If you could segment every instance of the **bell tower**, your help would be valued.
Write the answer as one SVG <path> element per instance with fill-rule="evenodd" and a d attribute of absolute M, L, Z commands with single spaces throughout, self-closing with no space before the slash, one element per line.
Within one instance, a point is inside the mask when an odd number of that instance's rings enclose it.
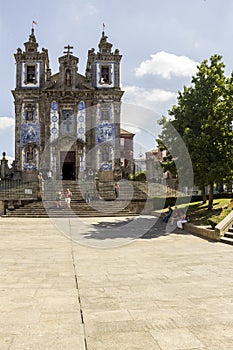
<path fill-rule="evenodd" d="M 94 49 L 88 50 L 88 57 L 86 71 L 86 75 L 93 87 L 100 89 L 109 89 L 114 88 L 120 89 L 120 62 L 122 57 L 123 56 L 119 54 L 119 50 L 117 49 L 112 53 L 112 44 L 108 42 L 108 38 L 103 30 L 103 32 L 98 46 L 99 50 L 96 54 Z"/>
<path fill-rule="evenodd" d="M 122 56 L 120 54 L 118 49 L 112 50 L 113 45 L 107 40 L 108 38 L 103 30 L 98 46 L 98 52 L 93 48 L 88 51 L 88 56 L 86 68 L 86 77 L 91 87 L 95 89 L 95 112 L 92 118 L 93 132 L 93 137 L 95 141 L 96 159 L 95 168 L 103 178 L 113 178 L 114 170 L 117 164 L 119 165 L 120 154 L 119 152 L 120 146 L 119 142 L 120 138 L 120 113 L 121 99 L 124 92 L 120 89 L 120 63 Z"/>
<path fill-rule="evenodd" d="M 43 105 L 39 96 L 46 83 L 50 78 L 50 73 L 48 51 L 44 47 L 40 53 L 38 50 L 38 44 L 34 32 L 34 28 L 32 28 L 28 41 L 24 43 L 24 52 L 21 48 L 17 48 L 17 52 L 14 56 L 16 61 L 16 87 L 12 92 L 14 97 L 15 107 L 15 154 L 18 170 L 23 170 L 26 174 L 38 170 L 39 164 L 39 159 L 41 151 L 41 133 L 44 133 L 43 126 L 45 124 L 42 115 Z"/>
<path fill-rule="evenodd" d="M 25 49 L 22 53 L 21 48 L 18 48 L 17 52 L 14 56 L 16 61 L 16 89 L 24 88 L 28 88 L 32 89 L 39 88 L 43 86 L 49 75 L 49 63 L 48 52 L 46 49 L 42 49 L 42 53 L 38 52 L 38 44 L 34 32 L 34 28 L 32 28 L 30 36 L 28 41 L 24 43 Z"/>

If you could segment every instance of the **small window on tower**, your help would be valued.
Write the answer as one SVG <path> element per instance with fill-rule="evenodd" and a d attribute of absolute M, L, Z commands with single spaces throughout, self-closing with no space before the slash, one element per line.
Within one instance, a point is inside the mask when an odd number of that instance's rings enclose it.
<path fill-rule="evenodd" d="M 105 84 L 110 84 L 110 66 L 102 66 L 101 69 L 101 76 L 100 83 Z"/>
<path fill-rule="evenodd" d="M 27 69 L 26 82 L 29 83 L 36 83 L 36 66 L 34 65 L 29 65 L 28 67 L 27 65 Z"/>
<path fill-rule="evenodd" d="M 30 104 L 28 104 L 28 106 L 27 104 L 25 108 L 26 114 L 26 121 L 30 122 L 34 121 L 34 117 L 35 111 L 36 109 L 34 105 Z"/>
<path fill-rule="evenodd" d="M 101 120 L 104 121 L 109 121 L 110 119 L 110 113 L 109 109 L 102 109 L 101 112 Z"/>

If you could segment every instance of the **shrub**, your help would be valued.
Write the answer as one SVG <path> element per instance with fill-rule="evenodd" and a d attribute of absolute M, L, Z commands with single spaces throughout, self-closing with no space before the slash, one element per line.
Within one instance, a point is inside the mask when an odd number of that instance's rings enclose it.
<path fill-rule="evenodd" d="M 142 172 L 137 172 L 135 175 L 135 181 L 139 181 L 144 182 L 146 181 L 146 175 L 144 171 L 140 171 Z"/>
<path fill-rule="evenodd" d="M 214 216 L 210 219 L 208 219 L 208 222 L 214 230 L 215 226 L 219 223 L 232 211 L 233 207 L 233 202 L 232 200 L 229 204 L 222 209 L 219 215 Z"/>
<path fill-rule="evenodd" d="M 133 181 L 135 180 L 135 175 L 131 173 L 128 175 L 128 180 Z"/>
<path fill-rule="evenodd" d="M 224 217 L 220 216 L 215 216 L 210 219 L 208 219 L 208 223 L 209 223 L 212 229 L 215 229 L 215 226 L 220 222 L 221 222 Z"/>

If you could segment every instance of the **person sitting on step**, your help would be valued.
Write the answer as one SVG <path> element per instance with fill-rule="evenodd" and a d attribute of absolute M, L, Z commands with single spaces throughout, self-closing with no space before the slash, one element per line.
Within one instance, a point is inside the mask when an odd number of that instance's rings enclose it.
<path fill-rule="evenodd" d="M 169 220 L 173 212 L 173 210 L 169 204 L 168 209 L 168 210 L 166 214 L 163 218 L 162 221 L 166 223 L 168 223 Z"/>

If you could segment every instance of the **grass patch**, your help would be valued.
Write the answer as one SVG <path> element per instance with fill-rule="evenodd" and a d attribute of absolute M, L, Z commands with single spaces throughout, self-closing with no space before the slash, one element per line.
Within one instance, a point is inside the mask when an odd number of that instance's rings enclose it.
<path fill-rule="evenodd" d="M 212 210 L 208 210 L 208 201 L 205 205 L 201 202 L 196 202 L 190 203 L 188 208 L 187 213 L 190 219 L 190 222 L 194 224 L 194 225 L 203 226 L 210 226 L 210 222 L 219 222 L 226 216 L 227 216 L 232 209 L 233 208 L 233 204 L 232 199 L 228 198 L 225 198 L 221 199 L 214 199 L 213 205 L 213 209 Z M 185 205 L 181 205 L 180 204 L 179 209 L 186 207 Z"/>

